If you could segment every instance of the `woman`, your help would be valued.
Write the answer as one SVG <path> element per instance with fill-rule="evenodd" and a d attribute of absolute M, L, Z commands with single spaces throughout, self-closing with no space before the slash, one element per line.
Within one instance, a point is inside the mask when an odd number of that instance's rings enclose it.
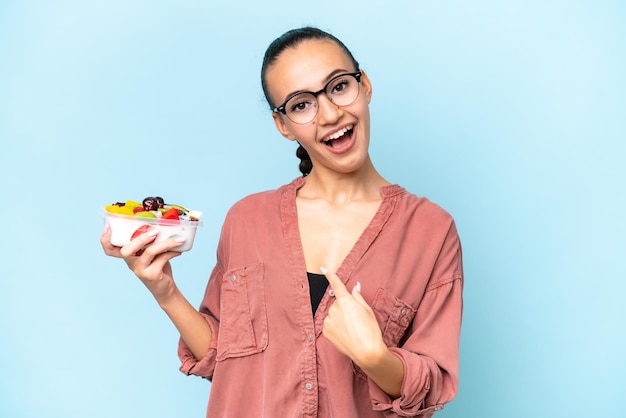
<path fill-rule="evenodd" d="M 218 247 L 216 263 L 199 311 L 192 307 L 175 285 L 169 260 L 181 253 L 167 251 L 181 244 L 173 240 L 151 245 L 155 233 L 150 230 L 120 249 L 110 245 L 108 229 L 100 238 L 106 254 L 123 258 L 133 272 L 142 280 L 180 332 L 179 354 L 183 372 L 212 380 L 207 417 L 429 417 L 455 396 L 458 382 L 458 352 L 462 305 L 462 271 L 461 248 L 453 219 L 438 206 L 386 181 L 375 169 L 369 157 L 371 81 L 344 45 L 332 35 L 314 28 L 301 28 L 287 32 L 272 43 L 266 52 L 262 69 L 262 84 L 277 130 L 288 140 L 299 142 L 302 176 L 277 189 L 248 196 L 234 205 L 225 219 Z"/>

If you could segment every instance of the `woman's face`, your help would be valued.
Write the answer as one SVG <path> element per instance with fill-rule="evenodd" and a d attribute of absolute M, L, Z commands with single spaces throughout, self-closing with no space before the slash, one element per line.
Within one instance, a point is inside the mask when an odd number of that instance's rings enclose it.
<path fill-rule="evenodd" d="M 330 170 L 342 173 L 352 173 L 361 168 L 368 159 L 369 133 L 370 135 L 369 106 L 372 90 L 368 77 L 363 72 L 357 98 L 352 104 L 345 106 L 338 106 L 332 103 L 324 93 L 317 96 L 318 105 L 317 116 L 308 124 L 296 124 L 282 113 L 272 113 L 277 128 L 282 135 L 291 140 L 296 140 L 307 150 L 316 170 Z M 281 104 L 294 93 L 304 91 L 316 92 L 323 88 L 330 79 L 338 75 L 357 71 L 349 57 L 340 46 L 329 40 L 307 40 L 292 48 L 285 50 L 267 70 L 266 79 L 271 98 L 276 105 Z"/>

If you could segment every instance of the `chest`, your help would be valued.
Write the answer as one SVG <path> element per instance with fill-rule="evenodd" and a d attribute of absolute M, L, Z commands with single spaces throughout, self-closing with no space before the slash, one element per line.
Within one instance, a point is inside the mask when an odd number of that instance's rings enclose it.
<path fill-rule="evenodd" d="M 362 202 L 341 207 L 334 207 L 304 202 L 297 202 L 298 214 L 298 225 L 307 271 L 317 273 L 322 265 L 323 266 L 334 271 L 338 269 L 342 262 L 353 248 L 376 214 L 380 204 L 380 201 Z"/>

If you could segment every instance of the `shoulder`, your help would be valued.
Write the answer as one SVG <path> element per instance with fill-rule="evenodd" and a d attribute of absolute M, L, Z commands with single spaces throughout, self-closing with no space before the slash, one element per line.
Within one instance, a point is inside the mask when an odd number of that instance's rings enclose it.
<path fill-rule="evenodd" d="M 390 222 L 392 227 L 402 236 L 406 243 L 418 245 L 422 245 L 426 243 L 434 248 L 438 248 L 446 243 L 451 243 L 455 245 L 460 243 L 457 227 L 453 216 L 444 208 L 426 197 L 417 195 L 400 187 L 401 191 L 397 193 Z"/>
<path fill-rule="evenodd" d="M 425 197 L 414 194 L 399 186 L 397 186 L 399 190 L 397 194 L 396 210 L 421 223 L 439 224 L 450 225 L 454 224 L 454 220 L 452 216 L 448 211 L 438 204 Z"/>
<path fill-rule="evenodd" d="M 402 236 L 404 244 L 421 248 L 428 248 L 437 256 L 437 260 L 444 260 L 448 257 L 450 263 L 455 265 L 455 271 L 462 271 L 462 258 L 461 241 L 455 220 L 451 214 L 441 206 L 425 197 L 416 195 L 407 191 L 399 195 L 394 214 L 399 213 L 398 220 L 396 227 L 403 230 Z"/>

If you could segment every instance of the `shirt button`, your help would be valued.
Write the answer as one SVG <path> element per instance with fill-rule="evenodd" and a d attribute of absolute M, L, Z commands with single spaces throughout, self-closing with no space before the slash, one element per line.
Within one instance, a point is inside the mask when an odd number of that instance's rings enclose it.
<path fill-rule="evenodd" d="M 236 280 L 236 275 L 232 275 L 230 279 L 232 281 L 230 282 L 235 282 Z"/>
<path fill-rule="evenodd" d="M 443 409 L 441 406 L 437 406 L 433 409 L 436 411 L 439 411 Z"/>
<path fill-rule="evenodd" d="M 407 311 L 406 309 L 402 309 L 401 312 L 401 316 L 404 316 L 405 315 Z"/>
<path fill-rule="evenodd" d="M 307 390 L 311 390 L 313 389 L 313 385 L 310 383 L 306 383 L 305 387 Z"/>
<path fill-rule="evenodd" d="M 313 338 L 311 334 L 307 334 L 307 339 L 310 343 L 313 339 Z"/>
<path fill-rule="evenodd" d="M 334 297 L 335 295 L 333 290 L 331 290 L 333 289 L 329 290 L 329 295 L 330 297 Z"/>

